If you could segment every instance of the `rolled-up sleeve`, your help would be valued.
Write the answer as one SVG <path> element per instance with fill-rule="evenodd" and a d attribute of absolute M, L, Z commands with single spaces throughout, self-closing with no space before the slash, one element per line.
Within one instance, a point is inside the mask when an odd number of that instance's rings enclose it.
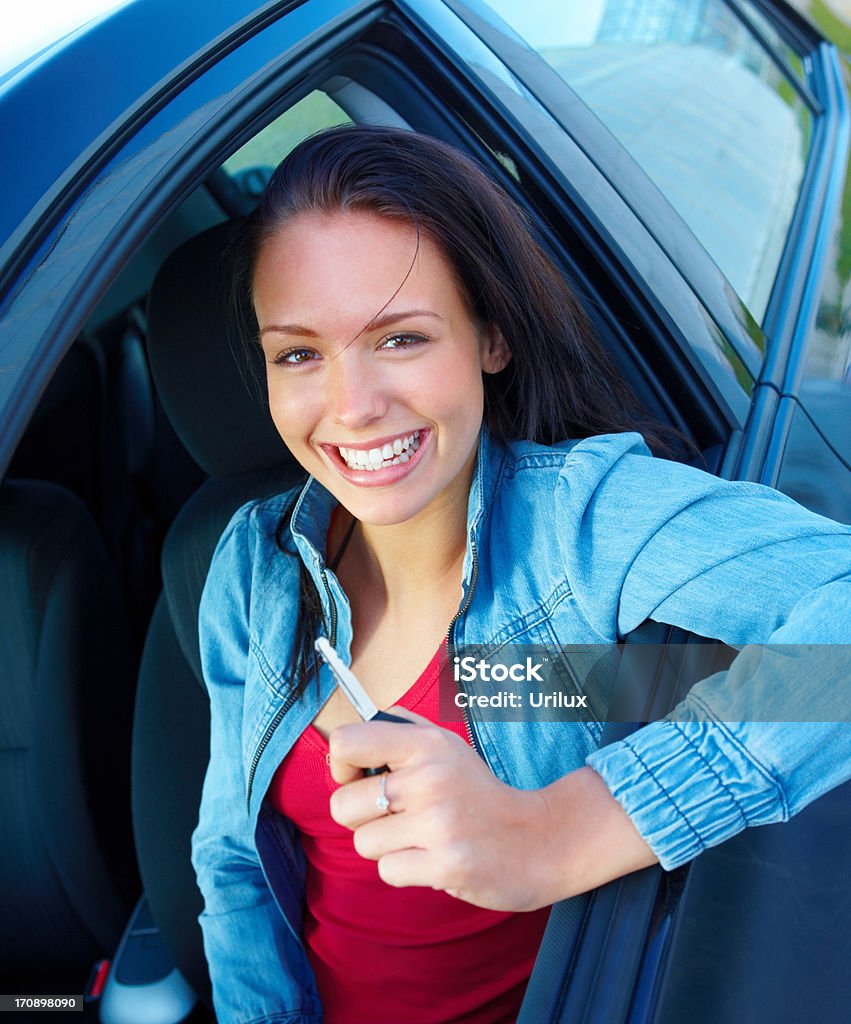
<path fill-rule="evenodd" d="M 651 459 L 636 435 L 620 435 L 577 444 L 562 473 L 565 501 L 564 555 L 575 596 L 587 619 L 606 640 L 622 637 L 648 618 L 667 623 L 743 648 L 729 669 L 699 682 L 668 717 L 590 755 L 586 762 L 599 773 L 665 867 L 673 868 L 752 825 L 784 821 L 814 799 L 851 777 L 851 688 L 848 652 L 851 646 L 851 529 L 808 511 L 785 496 L 760 485 L 722 481 L 687 466 Z"/>

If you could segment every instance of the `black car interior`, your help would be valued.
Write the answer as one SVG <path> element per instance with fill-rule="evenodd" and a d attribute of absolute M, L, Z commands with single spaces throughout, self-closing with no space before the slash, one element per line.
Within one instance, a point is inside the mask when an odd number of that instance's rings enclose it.
<path fill-rule="evenodd" d="M 200 1003 L 192 1019 L 212 1020 L 207 972 L 196 917 L 202 908 L 188 854 L 208 752 L 207 699 L 198 662 L 197 607 L 214 545 L 232 513 L 245 501 L 289 487 L 301 473 L 285 451 L 263 405 L 260 351 L 244 343 L 233 324 L 228 243 L 235 220 L 249 209 L 269 168 L 260 167 L 237 176 L 218 171 L 162 226 L 95 311 L 86 334 L 77 340 L 56 373 L 0 487 L 0 599 L 6 628 L 0 635 L 0 678 L 6 682 L 0 711 L 0 983 L 42 990 L 45 977 L 55 989 L 79 992 L 100 957 L 114 958 L 141 892 L 146 900 L 122 950 L 127 988 L 161 980 L 176 965 Z M 692 901 L 730 927 L 715 926 L 716 938 L 692 933 L 697 924 L 673 916 L 688 873 L 681 871 L 660 884 L 661 871 L 600 898 L 597 918 L 584 917 L 589 940 L 560 958 L 548 952 L 525 1020 L 585 1020 L 566 1002 L 567 979 L 592 978 L 606 963 L 614 972 L 624 951 L 604 947 L 630 913 L 633 885 L 642 913 L 626 1006 L 635 981 L 672 943 L 701 943 L 698 982 L 711 988 L 708 972 L 699 974 L 714 957 L 716 962 L 734 964 L 740 948 L 734 907 L 718 912 L 719 892 L 710 888 L 733 861 L 745 905 L 752 887 L 773 907 L 771 881 L 778 884 L 798 856 L 807 856 L 808 835 L 850 833 L 846 788 L 821 801 L 795 822 L 804 854 L 790 829 L 780 853 L 772 835 L 730 844 L 700 871 L 715 878 Z M 651 415 L 685 432 L 688 441 L 673 454 L 716 467 L 725 438 L 696 407 L 679 372 L 653 366 L 649 350 L 643 353 L 623 341 L 640 318 L 622 297 L 618 306 L 589 286 L 600 268 L 587 268 L 581 279 L 592 320 Z M 669 968 L 658 1020 L 679 1021 L 690 989 L 681 968 Z M 815 885 L 849 909 L 835 866 L 826 863 Z M 663 700 L 673 700 L 681 684 L 674 669 Z M 767 883 L 759 866 L 777 861 Z M 660 639 L 658 632 L 635 638 L 638 643 Z M 515 192 L 523 185 L 501 172 Z M 795 927 L 779 914 L 777 928 Z"/>
<path fill-rule="evenodd" d="M 36 991 L 47 962 L 60 979 L 78 979 L 80 966 L 93 963 L 124 925 L 127 905 L 139 889 L 130 828 L 129 769 L 126 753 L 130 739 L 133 688 L 127 626 L 118 581 L 101 536 L 83 502 L 66 488 L 41 480 L 7 481 L 0 492 L 0 589 L 4 627 L 0 635 L 0 674 L 5 686 L 0 721 L 0 814 L 4 839 L 0 847 L 0 876 L 3 880 L 2 950 L 3 974 Z"/>

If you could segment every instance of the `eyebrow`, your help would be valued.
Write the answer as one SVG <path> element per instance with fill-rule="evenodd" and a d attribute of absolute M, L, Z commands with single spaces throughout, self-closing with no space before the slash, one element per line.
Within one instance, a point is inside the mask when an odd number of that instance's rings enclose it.
<path fill-rule="evenodd" d="M 431 317 L 442 321 L 444 318 L 434 311 L 419 309 L 399 312 L 389 312 L 378 316 L 371 321 L 362 329 L 361 334 L 378 330 L 401 321 L 418 317 Z M 309 328 L 298 324 L 269 324 L 260 330 L 258 337 L 262 338 L 265 333 L 277 333 L 295 336 L 315 338 L 319 336 L 316 332 Z"/>

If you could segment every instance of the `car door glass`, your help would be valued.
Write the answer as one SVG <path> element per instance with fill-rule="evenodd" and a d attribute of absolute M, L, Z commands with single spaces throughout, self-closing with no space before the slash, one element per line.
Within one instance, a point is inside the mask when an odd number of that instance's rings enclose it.
<path fill-rule="evenodd" d="M 564 4 L 559 0 L 489 0 L 491 6 L 550 64 L 620 141 L 679 213 L 757 319 L 764 314 L 800 190 L 810 140 L 811 114 L 784 68 L 723 0 L 596 0 L 581 4 Z"/>

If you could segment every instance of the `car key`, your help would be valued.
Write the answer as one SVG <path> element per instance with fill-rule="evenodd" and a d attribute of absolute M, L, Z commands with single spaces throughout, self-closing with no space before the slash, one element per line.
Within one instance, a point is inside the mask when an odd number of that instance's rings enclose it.
<path fill-rule="evenodd" d="M 382 721 L 403 724 L 411 724 L 410 720 L 378 709 L 354 674 L 341 660 L 326 638 L 320 636 L 315 642 L 315 649 L 331 670 L 337 683 L 363 721 Z M 389 771 L 389 767 L 385 765 L 381 767 L 364 769 L 364 774 L 368 776 L 376 775 Z"/>

